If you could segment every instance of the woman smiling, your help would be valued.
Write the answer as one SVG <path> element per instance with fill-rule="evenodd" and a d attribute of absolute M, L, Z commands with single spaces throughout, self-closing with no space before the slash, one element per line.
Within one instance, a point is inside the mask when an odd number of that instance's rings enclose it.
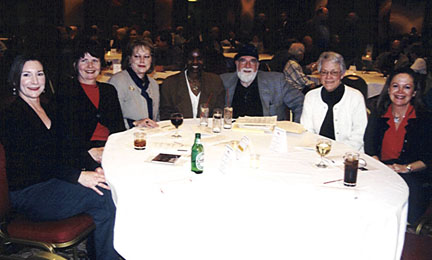
<path fill-rule="evenodd" d="M 430 179 L 430 170 L 432 166 L 432 139 L 430 135 L 432 127 L 432 115 L 424 107 L 421 99 L 419 82 L 416 73 L 410 69 L 402 69 L 394 72 L 389 76 L 385 84 L 378 101 L 377 106 L 370 116 L 364 139 L 365 143 L 365 152 L 375 158 L 380 160 L 402 176 L 407 183 L 410 189 L 408 221 L 413 224 L 421 215 L 427 207 L 428 198 L 423 187 L 423 181 Z"/>
<path fill-rule="evenodd" d="M 75 77 L 72 79 L 67 79 L 59 88 L 57 92 L 59 126 L 62 144 L 65 155 L 72 165 L 78 165 L 90 169 L 100 166 L 102 155 L 104 145 L 110 134 L 125 130 L 122 118 L 122 114 L 116 91 L 112 85 L 96 82 L 97 77 L 100 72 L 104 54 L 103 50 L 97 42 L 91 41 L 82 41 L 78 46 L 74 58 Z"/>
<path fill-rule="evenodd" d="M 320 79 L 322 87 L 316 88 L 308 92 L 305 97 L 300 123 L 309 131 L 347 144 L 358 150 L 363 150 L 363 137 L 367 122 L 367 114 L 364 99 L 361 93 L 357 90 L 344 85 L 341 81 L 345 73 L 346 69 L 344 59 L 340 54 L 333 52 L 325 52 L 320 55 L 318 62 L 318 70 L 320 74 Z"/>
<path fill-rule="evenodd" d="M 122 62 L 123 71 L 116 74 L 110 79 L 109 83 L 113 85 L 117 90 L 120 103 L 126 128 L 130 128 L 134 126 L 155 127 L 159 118 L 159 87 L 155 80 L 148 75 L 153 71 L 153 48 L 149 42 L 142 40 L 136 40 L 131 42 L 128 46 L 125 57 Z"/>
<path fill-rule="evenodd" d="M 81 213 L 87 213 L 91 215 L 96 225 L 94 233 L 88 240 L 87 252 L 90 259 L 119 259 L 113 245 L 113 232 L 115 216 L 115 208 L 109 188 L 106 182 L 104 172 L 100 167 L 90 171 L 83 170 L 80 166 L 74 167 L 66 163 L 62 158 L 57 137 L 57 123 L 53 103 L 41 102 L 41 95 L 45 89 L 46 78 L 42 64 L 37 58 L 32 56 L 20 55 L 14 61 L 9 74 L 9 80 L 14 92 L 19 94 L 0 116 L 0 137 L 5 149 L 8 184 L 10 201 L 13 210 L 35 221 L 49 221 L 65 219 Z"/>

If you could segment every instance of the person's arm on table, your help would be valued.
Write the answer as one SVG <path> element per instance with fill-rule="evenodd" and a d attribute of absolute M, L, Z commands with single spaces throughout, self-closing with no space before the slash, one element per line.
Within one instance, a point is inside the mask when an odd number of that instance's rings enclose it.
<path fill-rule="evenodd" d="M 389 167 L 398 173 L 404 174 L 408 174 L 423 170 L 427 168 L 426 164 L 422 161 L 419 160 L 408 164 L 403 165 L 394 163 L 395 164 L 388 165 L 388 167 Z"/>
<path fill-rule="evenodd" d="M 133 122 L 134 127 L 135 126 L 142 127 L 147 127 L 152 128 L 160 126 L 156 123 L 156 122 L 149 118 L 144 118 L 146 119 L 137 120 Z"/>

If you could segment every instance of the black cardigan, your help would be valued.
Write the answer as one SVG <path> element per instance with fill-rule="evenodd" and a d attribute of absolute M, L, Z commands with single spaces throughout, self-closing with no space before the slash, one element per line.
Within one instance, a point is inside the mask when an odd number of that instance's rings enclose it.
<path fill-rule="evenodd" d="M 108 128 L 110 134 L 125 130 L 121 109 L 115 88 L 111 85 L 103 83 L 97 83 L 100 95 L 99 107 L 98 109 L 94 106 L 77 80 L 70 80 L 60 86 L 56 96 L 57 100 L 57 119 L 59 123 L 59 135 L 61 140 L 63 155 L 70 164 L 85 169 L 94 170 L 94 168 L 99 166 L 91 157 L 88 153 L 88 150 L 94 147 L 104 146 L 105 142 L 90 141 L 98 122 Z"/>
<path fill-rule="evenodd" d="M 76 168 L 70 167 L 62 161 L 57 140 L 56 131 L 56 122 L 54 116 L 54 109 L 52 105 L 42 104 L 47 115 L 51 120 L 51 128 L 47 129 L 36 113 L 25 101 L 18 97 L 2 112 L 1 117 L 0 131 L 1 141 L 4 146 L 6 155 L 6 165 L 9 188 L 10 191 L 19 190 L 38 183 L 54 178 L 76 183 L 81 172 L 80 168 Z"/>
<path fill-rule="evenodd" d="M 406 133 L 404 139 L 403 147 L 400 156 L 393 163 L 404 164 L 408 164 L 419 160 L 426 164 L 429 170 L 432 166 L 432 114 L 427 112 L 422 112 L 420 113 L 416 111 L 416 118 L 409 119 L 406 128 Z M 380 157 L 382 148 L 382 143 L 385 132 L 388 130 L 389 126 L 388 122 L 389 118 L 384 118 L 373 112 L 369 117 L 364 139 L 364 145 L 365 153 L 372 156 L 376 155 L 376 156 Z"/>

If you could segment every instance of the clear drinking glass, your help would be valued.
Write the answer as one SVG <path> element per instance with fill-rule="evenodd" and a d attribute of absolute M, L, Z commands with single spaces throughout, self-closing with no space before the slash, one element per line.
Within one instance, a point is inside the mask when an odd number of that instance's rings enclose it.
<path fill-rule="evenodd" d="M 223 119 L 224 117 L 224 123 L 223 125 L 224 129 L 230 129 L 232 128 L 232 124 L 233 108 L 231 107 L 225 107 L 224 110 Z"/>
<path fill-rule="evenodd" d="M 215 108 L 213 111 L 213 115 L 212 130 L 214 133 L 220 133 L 222 128 L 222 110 L 219 108 Z"/>
<path fill-rule="evenodd" d="M 321 158 L 320 161 L 316 166 L 320 168 L 326 168 L 327 166 L 322 158 L 326 155 L 331 151 L 331 142 L 329 139 L 319 138 L 316 145 L 316 150 L 318 154 L 319 154 Z"/>
<path fill-rule="evenodd" d="M 207 104 L 200 104 L 199 109 L 200 125 L 204 126 L 208 126 L 208 124 L 209 108 Z"/>

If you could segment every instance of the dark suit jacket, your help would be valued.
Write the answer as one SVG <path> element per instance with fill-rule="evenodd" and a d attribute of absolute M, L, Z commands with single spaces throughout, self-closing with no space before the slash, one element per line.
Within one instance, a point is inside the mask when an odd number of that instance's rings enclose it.
<path fill-rule="evenodd" d="M 184 70 L 182 72 L 166 79 L 160 89 L 160 116 L 161 120 L 165 120 L 169 119 L 171 113 L 178 112 L 182 113 L 185 118 L 192 118 L 193 116 L 192 106 L 187 85 Z M 225 102 L 225 90 L 219 76 L 213 73 L 202 72 L 201 95 L 200 94 L 199 104 L 206 103 L 211 95 L 212 96 L 209 102 L 209 108 L 211 114 L 214 108 L 219 108 L 223 109 Z"/>
<path fill-rule="evenodd" d="M 98 122 L 109 129 L 110 134 L 125 130 L 122 113 L 115 88 L 111 85 L 97 82 L 100 94 L 99 109 L 96 108 L 89 99 L 77 80 L 70 80 L 58 88 L 57 95 L 57 121 L 59 125 L 59 135 L 62 141 L 62 149 L 66 158 L 72 165 L 76 166 L 85 167 L 90 170 L 99 165 L 92 162 L 94 162 L 88 152 L 90 148 L 103 146 L 105 142 L 100 142 L 90 141 Z"/>

